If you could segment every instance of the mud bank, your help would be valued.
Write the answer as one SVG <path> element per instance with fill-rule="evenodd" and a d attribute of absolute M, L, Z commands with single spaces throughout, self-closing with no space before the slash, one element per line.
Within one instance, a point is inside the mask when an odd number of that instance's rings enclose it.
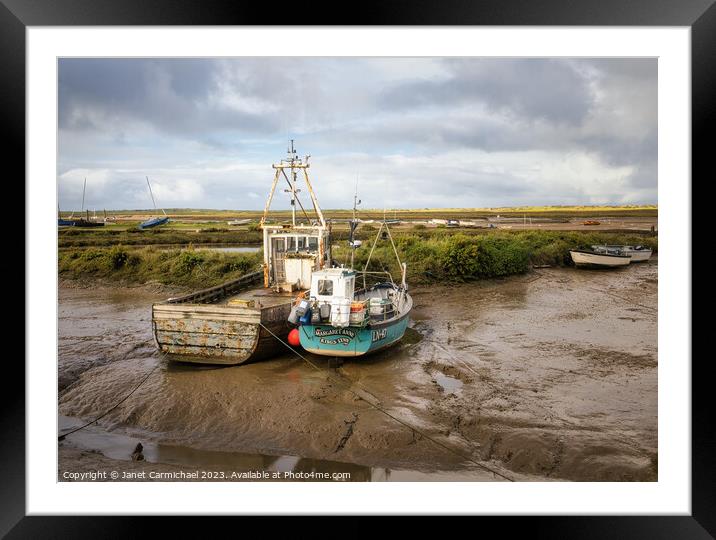
<path fill-rule="evenodd" d="M 468 284 L 415 289 L 412 329 L 400 345 L 375 356 L 329 368 L 326 357 L 308 357 L 322 369 L 318 372 L 293 355 L 242 366 L 215 368 L 177 364 L 158 357 L 151 339 L 149 304 L 163 296 L 143 290 L 60 289 L 60 414 L 77 419 L 91 419 L 119 402 L 156 365 L 154 373 L 129 399 L 100 421 L 99 430 L 167 448 L 186 448 L 199 453 L 194 462 L 181 459 L 171 464 L 157 453 L 153 463 L 115 462 L 133 467 L 165 466 L 194 469 L 210 466 L 217 452 L 240 466 L 243 455 L 282 457 L 291 456 L 317 470 L 336 471 L 335 462 L 354 467 L 361 479 L 380 479 L 383 470 L 398 471 L 390 479 L 501 480 L 481 470 L 480 463 L 518 480 L 657 480 L 657 260 L 611 272 L 568 269 L 544 269 L 526 276 Z M 61 442 L 59 472 L 98 466 L 97 460 L 117 460 L 106 448 L 96 453 L 80 432 Z M 362 395 L 416 429 L 406 428 L 356 396 Z"/>

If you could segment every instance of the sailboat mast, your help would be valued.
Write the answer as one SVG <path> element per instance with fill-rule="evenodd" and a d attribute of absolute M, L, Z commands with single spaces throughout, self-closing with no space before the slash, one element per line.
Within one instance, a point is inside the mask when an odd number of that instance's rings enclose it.
<path fill-rule="evenodd" d="M 154 209 L 156 210 L 156 203 L 153 194 L 150 182 L 149 181 L 148 176 L 145 176 L 149 189 L 151 198 L 152 200 Z"/>
<path fill-rule="evenodd" d="M 82 200 L 81 212 L 84 211 L 85 194 L 86 188 L 86 176 L 84 179 L 83 193 Z"/>

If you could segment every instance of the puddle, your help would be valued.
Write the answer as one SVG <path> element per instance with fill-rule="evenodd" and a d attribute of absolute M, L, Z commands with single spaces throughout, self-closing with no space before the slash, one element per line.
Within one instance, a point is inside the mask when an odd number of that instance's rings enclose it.
<path fill-rule="evenodd" d="M 145 463 L 171 465 L 211 472 L 281 472 L 284 479 L 312 479 L 305 473 L 328 473 L 331 477 L 325 481 L 480 481 L 490 479 L 486 474 L 478 471 L 472 473 L 464 471 L 445 471 L 427 472 L 379 467 L 370 467 L 357 464 L 287 455 L 278 456 L 252 453 L 209 451 L 152 442 L 144 438 L 106 431 L 96 426 L 90 426 L 67 437 L 66 442 L 77 448 L 100 454 L 112 460 L 129 461 L 137 443 L 141 443 Z M 78 419 L 59 415 L 59 434 L 66 433 L 86 423 Z"/>
<path fill-rule="evenodd" d="M 436 383 L 440 386 L 445 394 L 458 394 L 461 390 L 463 386 L 463 382 L 456 378 L 448 376 L 443 373 L 438 371 L 431 372 L 431 374 Z"/>

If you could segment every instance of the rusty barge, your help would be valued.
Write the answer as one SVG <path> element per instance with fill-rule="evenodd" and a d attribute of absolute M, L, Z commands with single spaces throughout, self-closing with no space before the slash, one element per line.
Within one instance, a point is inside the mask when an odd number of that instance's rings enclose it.
<path fill-rule="evenodd" d="M 273 166 L 275 173 L 260 225 L 263 232 L 263 261 L 261 269 L 230 282 L 152 305 L 152 328 L 156 346 L 172 360 L 191 363 L 236 365 L 277 355 L 283 346 L 277 337 L 285 341 L 290 328 L 287 319 L 297 296 L 310 287 L 312 272 L 331 266 L 331 230 L 322 213 L 308 175 L 310 156 L 298 157 L 291 141 L 287 157 Z M 291 208 L 291 221 L 286 223 L 270 223 L 268 218 L 271 205 L 278 183 L 286 180 Z M 312 208 L 307 211 L 299 198 L 299 174 L 308 191 Z"/>

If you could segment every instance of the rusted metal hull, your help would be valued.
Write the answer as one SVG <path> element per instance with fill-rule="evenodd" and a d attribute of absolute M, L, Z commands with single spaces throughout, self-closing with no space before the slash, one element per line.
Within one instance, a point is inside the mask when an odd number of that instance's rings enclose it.
<path fill-rule="evenodd" d="M 252 289 L 241 294 L 250 298 L 254 291 L 258 300 L 251 306 L 222 303 L 228 297 L 249 284 L 254 277 L 248 276 L 240 280 L 178 298 L 152 305 L 152 329 L 156 345 L 162 353 L 166 353 L 171 360 L 194 363 L 234 365 L 273 356 L 281 352 L 282 345 L 271 332 L 285 341 L 289 330 L 287 320 L 292 304 L 292 297 L 267 297 L 265 289 Z"/>
<path fill-rule="evenodd" d="M 184 304 L 154 304 L 153 309 L 152 325 L 156 343 L 160 351 L 169 355 L 172 360 L 195 363 L 235 365 L 272 356 L 280 352 L 282 345 L 268 330 L 285 341 L 289 330 L 286 322 L 291 306 L 290 302 L 286 304 L 261 308 L 251 308 L 236 306 Z"/>

